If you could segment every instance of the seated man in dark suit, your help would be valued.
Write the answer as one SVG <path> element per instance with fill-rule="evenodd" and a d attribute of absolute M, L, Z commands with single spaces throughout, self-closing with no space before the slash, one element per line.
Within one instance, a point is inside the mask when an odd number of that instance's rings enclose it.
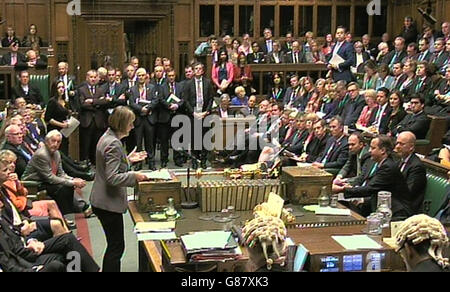
<path fill-rule="evenodd" d="M 365 105 L 366 105 L 364 96 L 359 94 L 359 86 L 356 82 L 352 82 L 348 84 L 347 89 L 349 93 L 350 98 L 345 104 L 342 111 L 341 117 L 343 121 L 343 125 L 347 126 L 351 128 L 355 128 L 355 125 Z"/>
<path fill-rule="evenodd" d="M 349 153 L 349 157 L 346 163 L 341 169 L 336 177 L 335 181 L 333 183 L 333 191 L 338 193 L 343 191 L 342 184 L 347 182 L 350 183 L 354 181 L 361 175 L 363 171 L 363 167 L 367 160 L 370 160 L 370 154 L 368 148 L 364 142 L 364 138 L 360 132 L 355 132 L 350 135 L 348 139 Z"/>
<path fill-rule="evenodd" d="M 27 104 L 32 104 L 39 107 L 43 107 L 44 103 L 43 102 L 43 98 L 39 89 L 39 88 L 31 84 L 30 83 L 30 76 L 28 71 L 21 71 L 19 77 L 19 83 L 14 88 L 12 94 L 12 102 L 14 102 L 16 97 L 22 97 L 26 99 Z"/>
<path fill-rule="evenodd" d="M 346 162 L 348 158 L 348 139 L 344 132 L 344 126 L 341 118 L 338 116 L 331 119 L 329 126 L 332 137 L 328 141 L 323 155 L 319 157 L 312 165 L 313 166 L 319 168 L 323 168 L 328 169 L 337 173 L 340 169 Z"/>
<path fill-rule="evenodd" d="M 13 152 L 17 156 L 16 167 L 16 172 L 21 179 L 27 165 L 31 159 L 32 155 L 26 148 L 23 144 L 23 132 L 21 128 L 16 125 L 11 125 L 6 128 L 5 132 L 6 136 L 6 141 L 3 147 L 4 150 L 9 150 Z"/>
<path fill-rule="evenodd" d="M 297 64 L 304 63 L 306 62 L 305 57 L 301 49 L 300 43 L 298 41 L 294 41 L 292 44 L 292 50 L 283 57 L 285 57 L 284 62 L 290 64 Z"/>
<path fill-rule="evenodd" d="M 230 97 L 229 95 L 225 93 L 220 96 L 220 104 L 218 108 L 211 113 L 217 115 L 221 118 L 228 118 L 233 116 L 233 113 L 231 109 L 230 111 Z"/>
<path fill-rule="evenodd" d="M 395 150 L 401 158 L 400 167 L 400 171 L 406 180 L 411 200 L 410 204 L 415 215 L 422 212 L 423 203 L 427 181 L 425 167 L 420 158 L 415 155 L 415 147 L 416 137 L 412 132 L 406 131 L 399 134 L 397 138 Z"/>
<path fill-rule="evenodd" d="M 424 111 L 425 103 L 425 99 L 422 97 L 414 94 L 411 98 L 411 107 L 412 113 L 407 115 L 392 132 L 396 137 L 400 133 L 406 131 L 411 131 L 415 135 L 417 139 L 425 139 L 429 130 L 430 125 L 430 121 Z"/>
<path fill-rule="evenodd" d="M 19 52 L 19 46 L 18 42 L 14 42 L 9 46 L 10 50 L 11 51 L 1 57 L 0 61 L 0 65 L 7 66 L 14 66 L 18 69 L 25 69 L 27 68 L 26 59 L 25 55 Z"/>
<path fill-rule="evenodd" d="M 283 98 L 283 105 L 288 108 L 292 107 L 293 108 L 299 108 L 302 104 L 303 99 L 300 93 L 301 89 L 300 83 L 299 80 L 299 76 L 294 74 L 290 78 L 290 84 L 291 86 L 287 89 L 285 94 Z"/>
<path fill-rule="evenodd" d="M 46 61 L 40 58 L 38 58 L 38 56 L 34 50 L 29 50 L 28 52 L 27 50 L 26 56 L 27 64 L 28 68 L 45 69 L 46 69 L 48 64 L 47 63 Z"/>
<path fill-rule="evenodd" d="M 394 146 L 390 137 L 382 135 L 371 141 L 370 147 L 371 159 L 375 162 L 372 167 L 366 169 L 361 178 L 354 186 L 348 185 L 344 185 L 344 194 L 345 198 L 364 197 L 370 196 L 371 211 L 374 212 L 377 208 L 377 196 L 378 192 L 383 191 L 391 192 L 392 208 L 393 217 L 398 218 L 407 218 L 413 214 L 413 210 L 412 200 L 410 196 L 406 182 L 398 167 L 398 165 L 391 156 Z"/>
<path fill-rule="evenodd" d="M 7 272 L 63 272 L 68 271 L 68 266 L 66 267 L 73 258 L 69 257 L 72 251 L 79 256 L 80 261 L 78 266 L 72 267 L 71 271 L 76 272 L 99 272 L 100 268 L 95 262 L 84 247 L 71 232 L 51 238 L 42 242 L 34 239 L 27 240 L 23 237 L 14 231 L 14 227 L 5 220 L 0 219 L 0 266 L 2 271 Z M 0 179 L 6 179 L 7 166 L 0 162 Z M 0 212 L 3 212 L 4 205 L 0 200 Z"/>
<path fill-rule="evenodd" d="M 330 137 L 327 131 L 326 124 L 326 120 L 320 120 L 313 125 L 314 137 L 312 141 L 307 145 L 306 152 L 302 154 L 300 158 L 301 162 L 306 162 L 311 163 L 316 161 L 318 157 L 320 157 L 324 155 L 325 148 Z"/>
<path fill-rule="evenodd" d="M 258 114 L 258 108 L 256 103 L 257 101 L 257 99 L 255 95 L 251 95 L 248 100 L 248 103 L 246 107 L 241 109 L 240 112 L 240 114 L 244 115 L 244 117 L 251 116 L 249 115 L 257 116 Z"/>
<path fill-rule="evenodd" d="M 45 136 L 45 145 L 37 150 L 28 164 L 23 175 L 22 180 L 34 181 L 42 183 L 42 188 L 45 189 L 50 197 L 55 200 L 60 210 L 63 215 L 74 213 L 84 213 L 85 217 L 89 217 L 93 212 L 88 204 L 80 204 L 74 197 L 74 188 L 82 189 L 86 186 L 86 182 L 79 178 L 72 178 L 65 173 L 62 167 L 61 156 L 59 152 L 59 148 L 61 144 L 62 135 L 56 130 L 52 130 Z"/>

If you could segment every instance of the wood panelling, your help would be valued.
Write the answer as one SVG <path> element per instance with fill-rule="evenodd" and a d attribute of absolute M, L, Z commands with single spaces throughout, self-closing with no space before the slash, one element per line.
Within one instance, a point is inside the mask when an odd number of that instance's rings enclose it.
<path fill-rule="evenodd" d="M 30 24 L 35 24 L 38 29 L 38 33 L 42 38 L 44 42 L 48 42 L 50 31 L 50 26 L 51 24 L 48 17 L 49 13 L 49 0 L 3 0 L 2 9 L 4 17 L 7 21 L 7 25 L 11 25 L 15 28 L 17 37 L 23 38 L 28 32 L 28 28 Z M 3 35 L 6 29 L 4 25 L 1 29 Z"/>
<path fill-rule="evenodd" d="M 68 41 L 71 36 L 69 32 L 71 23 L 71 18 L 67 16 L 66 7 L 67 4 L 56 4 L 55 7 L 55 23 L 54 32 L 55 40 L 60 41 Z"/>

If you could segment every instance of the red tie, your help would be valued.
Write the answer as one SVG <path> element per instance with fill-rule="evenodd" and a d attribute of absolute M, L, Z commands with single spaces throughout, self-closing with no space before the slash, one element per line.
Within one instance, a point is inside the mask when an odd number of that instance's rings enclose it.
<path fill-rule="evenodd" d="M 54 159 L 52 159 L 51 162 L 52 173 L 55 175 L 57 175 L 58 167 Z"/>
<path fill-rule="evenodd" d="M 16 65 L 17 61 L 17 56 L 16 55 L 12 55 L 11 58 L 11 65 L 14 66 Z"/>

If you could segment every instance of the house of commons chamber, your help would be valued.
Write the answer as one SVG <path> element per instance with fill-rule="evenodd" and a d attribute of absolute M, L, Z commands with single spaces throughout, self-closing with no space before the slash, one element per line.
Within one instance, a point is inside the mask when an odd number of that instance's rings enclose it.
<path fill-rule="evenodd" d="M 450 271 L 450 41 L 450 0 L 1 0 L 0 13 L 0 272 L 176 272 L 165 284 L 180 288 L 270 288 L 294 272 L 446 272 Z"/>

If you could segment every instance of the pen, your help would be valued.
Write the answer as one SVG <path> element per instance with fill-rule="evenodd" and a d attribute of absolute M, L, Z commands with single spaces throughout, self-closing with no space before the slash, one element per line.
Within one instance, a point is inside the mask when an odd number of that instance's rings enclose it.
<path fill-rule="evenodd" d="M 160 240 L 160 243 L 163 249 L 167 255 L 170 261 L 171 258 L 171 255 L 166 244 L 163 240 Z"/>

